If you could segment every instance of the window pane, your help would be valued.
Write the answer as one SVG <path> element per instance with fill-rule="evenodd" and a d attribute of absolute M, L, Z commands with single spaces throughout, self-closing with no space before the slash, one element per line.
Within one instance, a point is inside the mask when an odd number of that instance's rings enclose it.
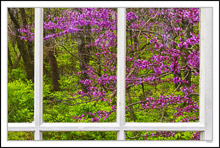
<path fill-rule="evenodd" d="M 173 131 L 175 132 L 167 131 L 147 131 L 149 132 L 143 131 L 130 131 L 126 132 L 126 140 L 200 140 L 200 132 L 191 132 Z"/>
<path fill-rule="evenodd" d="M 44 86 L 43 90 L 44 100 L 44 110 L 43 118 L 45 122 L 114 122 L 116 119 L 116 114 L 115 110 L 116 104 L 116 55 L 117 35 L 116 31 L 117 27 L 116 9 L 106 8 L 57 8 L 46 8 L 44 11 Z"/>
<path fill-rule="evenodd" d="M 117 136 L 116 132 L 94 132 L 90 131 L 84 132 L 77 132 L 73 131 L 75 132 L 43 132 L 43 140 L 116 140 L 117 138 Z"/>
<path fill-rule="evenodd" d="M 34 140 L 34 133 L 32 132 L 8 132 L 8 140 Z"/>
<path fill-rule="evenodd" d="M 34 26 L 33 28 L 34 22 L 34 8 L 9 8 L 8 11 L 8 122 L 33 122 L 34 98 L 34 44 L 33 40 Z"/>
<path fill-rule="evenodd" d="M 127 43 L 126 64 L 127 68 L 126 81 L 126 121 L 131 122 L 193 122 L 198 121 L 199 117 L 199 8 L 129 8 L 127 11 Z"/>

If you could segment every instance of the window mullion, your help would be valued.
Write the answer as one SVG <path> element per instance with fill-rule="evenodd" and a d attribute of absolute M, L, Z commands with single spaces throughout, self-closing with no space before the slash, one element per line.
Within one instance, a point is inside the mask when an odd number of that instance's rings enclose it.
<path fill-rule="evenodd" d="M 40 126 L 43 120 L 43 8 L 35 8 L 35 43 L 34 41 L 35 47 L 35 58 L 34 67 L 35 65 L 34 72 L 34 115 L 35 133 L 35 140 L 42 140 L 42 134 L 39 129 Z"/>
<path fill-rule="evenodd" d="M 117 49 L 117 121 L 120 127 L 120 129 L 118 132 L 117 139 L 120 140 L 125 140 L 124 123 L 125 125 L 125 70 L 126 62 L 125 64 L 126 50 L 126 8 L 118 8 L 117 23 L 117 44 L 118 42 Z"/>

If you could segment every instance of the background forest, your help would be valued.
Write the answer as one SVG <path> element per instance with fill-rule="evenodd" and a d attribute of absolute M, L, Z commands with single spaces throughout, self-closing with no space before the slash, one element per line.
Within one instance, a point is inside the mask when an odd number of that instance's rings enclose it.
<path fill-rule="evenodd" d="M 44 8 L 44 31 L 43 98 L 43 118 L 44 122 L 116 122 L 116 107 L 117 57 L 117 9 L 105 8 L 74 8 L 68 9 L 59 8 L 55 9 L 51 8 Z M 131 8 L 127 10 L 126 37 L 126 122 L 197 122 L 199 119 L 199 8 L 162 8 Z M 30 8 L 8 8 L 8 122 L 33 122 L 34 98 L 34 9 Z M 199 140 L 199 132 L 188 132 L 152 131 L 132 132 L 128 131 L 126 134 L 126 140 Z M 116 132 L 43 132 L 43 140 L 117 140 Z M 13 140 L 33 140 L 33 132 L 8 132 L 8 139 Z"/>

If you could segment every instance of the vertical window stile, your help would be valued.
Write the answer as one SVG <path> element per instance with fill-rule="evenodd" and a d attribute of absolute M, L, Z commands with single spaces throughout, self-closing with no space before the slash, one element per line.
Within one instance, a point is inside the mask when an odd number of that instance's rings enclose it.
<path fill-rule="evenodd" d="M 35 132 L 35 136 L 34 134 L 35 140 L 42 140 L 42 135 L 40 131 L 39 132 L 39 128 L 42 122 L 43 118 L 42 117 L 43 113 L 42 109 L 43 111 L 43 8 L 35 8 L 35 58 L 34 81 L 35 82 L 34 89 L 34 114 Z"/>
<path fill-rule="evenodd" d="M 212 118 L 213 102 L 213 97 L 212 93 L 213 89 L 212 90 L 213 84 L 213 80 L 212 76 L 213 72 L 213 66 L 212 68 L 213 62 L 213 56 L 212 58 L 213 49 L 212 45 L 213 45 L 212 37 L 213 27 L 212 21 L 213 23 L 212 14 L 212 8 L 201 8 L 201 26 L 200 33 L 201 39 L 200 43 L 201 53 L 201 67 L 200 65 L 201 75 L 200 80 L 202 80 L 200 91 L 202 93 L 200 99 L 200 122 L 204 124 L 205 124 L 205 131 L 200 133 L 201 137 L 200 140 L 212 140 L 212 124 L 213 116 Z"/>
<path fill-rule="evenodd" d="M 118 21 L 117 28 L 117 39 L 118 43 L 117 48 L 117 122 L 118 122 L 120 127 L 120 131 L 118 133 L 118 140 L 125 140 L 125 134 L 123 129 L 125 122 L 125 64 L 126 46 L 126 8 L 118 8 L 118 16 L 117 23 Z"/>

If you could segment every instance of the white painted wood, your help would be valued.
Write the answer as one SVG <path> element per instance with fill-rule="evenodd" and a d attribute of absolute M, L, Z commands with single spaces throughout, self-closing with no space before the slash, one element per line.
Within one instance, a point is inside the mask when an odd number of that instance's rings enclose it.
<path fill-rule="evenodd" d="M 38 141 L 43 139 L 43 135 L 41 131 L 37 129 L 35 129 L 34 134 L 34 140 Z"/>
<path fill-rule="evenodd" d="M 159 123 L 126 123 L 124 127 L 124 130 L 129 131 L 204 131 L 205 129 L 205 125 L 200 123 L 161 123 L 157 122 Z"/>
<path fill-rule="evenodd" d="M 205 19 L 205 16 L 203 12 L 205 11 L 205 8 L 200 8 L 200 27 L 199 25 L 200 33 L 200 79 L 199 83 L 200 85 L 200 89 L 199 94 L 200 92 L 199 99 L 199 113 L 200 119 L 198 120 L 202 123 L 205 123 L 205 80 L 204 82 L 205 78 L 205 53 L 204 55 L 205 51 L 205 43 L 202 42 L 205 40 L 204 32 L 205 34 L 204 25 L 205 22 L 203 21 L 201 21 Z"/>
<path fill-rule="evenodd" d="M 119 130 L 128 131 L 161 131 L 204 131 L 205 129 L 205 125 L 200 123 L 127 123 L 121 128 L 119 124 L 115 123 L 42 123 L 38 128 L 37 130 L 42 131 L 121 131 Z M 11 131 L 33 131 L 36 129 L 34 123 L 9 123 L 8 126 L 8 130 Z"/>
<path fill-rule="evenodd" d="M 204 51 L 205 53 L 205 49 L 204 45 L 205 45 L 202 41 L 206 40 L 205 39 L 204 35 L 204 27 L 203 27 L 205 22 L 201 20 L 203 20 L 205 19 L 205 15 L 204 14 L 205 8 L 200 8 L 200 20 L 199 24 L 200 34 L 200 78 L 199 82 L 200 86 L 199 93 L 199 114 L 200 118 L 199 119 L 200 123 L 206 124 L 205 123 L 205 80 L 205 56 Z M 204 132 L 200 132 L 200 140 L 204 140 Z"/>
<path fill-rule="evenodd" d="M 35 8 L 35 60 L 34 67 L 35 65 L 34 74 L 34 84 L 35 82 L 34 89 L 34 121 L 36 130 L 35 131 L 35 140 L 42 140 L 42 139 L 39 129 L 38 131 L 38 127 L 41 125 L 43 118 L 42 119 L 43 115 L 43 8 Z"/>
<path fill-rule="evenodd" d="M 23 3 L 21 2 L 13 1 L 11 4 L 8 0 L 8 3 L 10 3 L 10 8 L 17 8 L 19 7 L 24 8 L 28 8 L 32 7 L 32 8 L 36 7 L 55 8 L 80 8 L 84 7 L 97 8 L 101 8 L 105 7 L 110 8 L 121 8 L 119 7 L 128 8 L 147 8 L 145 7 L 152 8 L 168 8 L 172 7 L 177 8 L 185 8 L 189 7 L 193 8 L 204 7 L 213 7 L 213 5 L 218 5 L 217 1 L 208 1 L 210 2 L 204 1 L 198 1 L 200 2 L 192 1 L 188 1 L 187 3 L 184 1 L 173 2 L 159 1 L 141 1 L 143 2 L 137 1 L 125 1 L 127 2 L 121 1 L 114 1 L 116 2 L 108 1 L 39 1 L 29 1 L 28 3 L 24 2 Z"/>
<path fill-rule="evenodd" d="M 35 130 L 35 126 L 34 122 L 32 123 L 8 123 L 8 131 L 34 131 Z"/>
<path fill-rule="evenodd" d="M 125 123 L 125 77 L 126 59 L 126 8 L 118 8 L 117 11 L 118 12 L 117 15 L 118 20 L 117 21 L 117 57 L 117 118 L 116 120 L 118 124 L 119 124 L 121 129 L 120 130 L 118 133 L 117 138 L 119 140 L 125 140 L 125 134 L 123 128 L 123 127 Z"/>
<path fill-rule="evenodd" d="M 200 83 L 201 87 L 200 92 L 200 122 L 205 124 L 205 132 L 201 132 L 201 136 L 200 139 L 203 140 L 211 141 L 213 139 L 212 135 L 213 129 L 212 130 L 213 112 L 213 54 L 213 19 L 212 8 L 201 8 L 201 13 L 200 17 L 201 21 L 200 26 L 201 26 L 200 31 L 201 40 L 200 41 L 201 59 L 200 69 L 201 75 L 201 79 Z"/>
<path fill-rule="evenodd" d="M 40 130 L 43 131 L 118 131 L 119 129 L 119 125 L 116 123 L 44 123 L 40 126 Z"/>

